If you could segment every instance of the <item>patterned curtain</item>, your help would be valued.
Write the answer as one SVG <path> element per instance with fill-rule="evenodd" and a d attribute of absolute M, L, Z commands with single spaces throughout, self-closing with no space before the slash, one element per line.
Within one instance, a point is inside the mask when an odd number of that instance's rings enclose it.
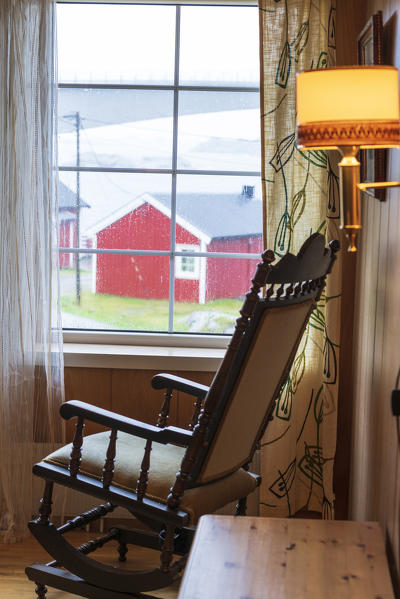
<path fill-rule="evenodd" d="M 338 178 L 335 170 L 335 156 L 324 151 L 299 152 L 296 142 L 296 110 L 295 87 L 296 73 L 303 70 L 324 68 L 335 65 L 335 0 L 260 0 L 261 85 L 263 165 L 264 233 L 265 247 L 272 248 L 278 258 L 288 252 L 297 252 L 304 241 L 312 232 L 323 232 L 328 240 L 339 237 L 338 225 L 339 221 Z M 260 515 L 290 516 L 300 510 L 319 510 L 325 518 L 333 518 L 334 498 L 332 483 L 336 441 L 340 298 L 340 264 L 336 263 L 326 290 L 313 314 L 301 344 L 291 372 L 277 401 L 274 417 L 262 442 L 261 459 L 262 486 L 260 492 Z"/>

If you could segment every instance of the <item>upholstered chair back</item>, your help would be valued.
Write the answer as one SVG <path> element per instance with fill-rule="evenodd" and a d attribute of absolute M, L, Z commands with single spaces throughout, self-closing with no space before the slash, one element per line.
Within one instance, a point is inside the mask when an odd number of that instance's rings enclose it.
<path fill-rule="evenodd" d="M 228 475 L 249 463 L 268 423 L 273 414 L 276 399 L 287 378 L 298 347 L 310 316 L 318 301 L 324 288 L 326 275 L 331 270 L 338 246 L 338 242 L 332 242 L 330 248 L 325 248 L 325 241 L 322 235 L 314 234 L 303 245 L 297 256 L 290 254 L 285 255 L 276 265 L 272 265 L 273 252 L 265 252 L 253 280 L 253 286 L 248 294 L 228 350 L 210 388 L 194 435 L 202 449 L 197 452 L 196 462 L 191 469 L 191 485 L 203 484 Z M 264 286 L 264 298 L 259 291 Z"/>
<path fill-rule="evenodd" d="M 248 349 L 237 376 L 231 382 L 232 389 L 228 391 L 229 395 L 219 425 L 216 430 L 200 477 L 202 483 L 231 473 L 247 462 L 266 420 L 271 412 L 275 400 L 294 356 L 309 316 L 314 304 L 313 300 L 308 300 L 301 303 L 263 310 L 259 317 L 259 322 L 250 342 Z"/>

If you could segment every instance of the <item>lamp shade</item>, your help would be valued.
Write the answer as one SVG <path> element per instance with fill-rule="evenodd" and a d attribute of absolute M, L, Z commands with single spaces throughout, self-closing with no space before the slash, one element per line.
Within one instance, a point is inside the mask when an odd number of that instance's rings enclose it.
<path fill-rule="evenodd" d="M 392 147 L 400 145 L 399 100 L 399 84 L 398 69 L 387 66 L 359 66 L 305 71 L 298 74 L 296 79 L 297 103 L 298 146 L 309 149 L 313 148 L 326 149 L 349 145 L 365 148 L 376 147 Z"/>

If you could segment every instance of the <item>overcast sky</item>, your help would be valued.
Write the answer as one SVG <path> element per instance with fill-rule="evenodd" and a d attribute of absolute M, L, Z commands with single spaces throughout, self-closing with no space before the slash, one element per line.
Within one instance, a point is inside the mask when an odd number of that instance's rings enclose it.
<path fill-rule="evenodd" d="M 58 14 L 59 81 L 101 82 L 172 81 L 174 60 L 175 6 L 113 5 L 94 5 L 58 4 Z M 181 47 L 180 68 L 181 82 L 197 80 L 255 83 L 259 78 L 258 13 L 257 7 L 188 7 L 181 8 Z"/>

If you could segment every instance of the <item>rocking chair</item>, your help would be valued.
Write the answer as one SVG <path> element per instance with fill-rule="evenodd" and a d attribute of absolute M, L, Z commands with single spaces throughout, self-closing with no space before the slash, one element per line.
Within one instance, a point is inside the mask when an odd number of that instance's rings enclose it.
<path fill-rule="evenodd" d="M 47 585 L 88 598 L 99 599 L 123 599 L 152 596 L 142 593 L 167 586 L 178 577 L 184 566 L 190 547 L 196 522 L 204 514 L 211 513 L 233 501 L 237 501 L 236 515 L 245 515 L 247 496 L 260 484 L 260 477 L 247 470 L 274 409 L 275 402 L 287 377 L 309 317 L 324 288 L 326 275 L 331 269 L 340 245 L 335 240 L 327 250 L 322 235 L 314 234 L 303 245 L 297 256 L 288 253 L 275 266 L 273 251 L 265 251 L 245 300 L 226 354 L 210 388 L 175 376 L 160 374 L 152 378 L 152 386 L 157 389 L 165 389 L 165 398 L 156 425 L 152 426 L 78 401 L 70 401 L 63 404 L 60 411 L 63 419 L 78 418 L 73 443 L 56 451 L 34 466 L 33 472 L 46 480 L 38 518 L 29 523 L 30 531 L 55 560 L 44 565 L 34 564 L 26 568 L 27 577 L 35 582 L 38 599 L 44 599 Z M 119 561 L 125 561 L 128 543 L 159 550 L 161 554 L 159 568 L 137 571 L 108 566 L 87 556 L 110 540 L 118 541 Z M 119 527 L 112 527 L 106 535 L 75 548 L 62 536 L 67 532 L 88 524 L 112 511 L 117 506 L 125 508 L 149 529 L 136 530 Z M 54 482 L 99 498 L 105 502 L 58 527 L 50 522 L 53 486 Z M 168 425 L 168 412 L 173 389 L 195 396 L 194 414 L 187 430 Z M 112 433 L 103 432 L 83 437 L 84 419 L 109 427 Z M 260 289 L 265 286 L 265 298 L 260 298 Z"/>

